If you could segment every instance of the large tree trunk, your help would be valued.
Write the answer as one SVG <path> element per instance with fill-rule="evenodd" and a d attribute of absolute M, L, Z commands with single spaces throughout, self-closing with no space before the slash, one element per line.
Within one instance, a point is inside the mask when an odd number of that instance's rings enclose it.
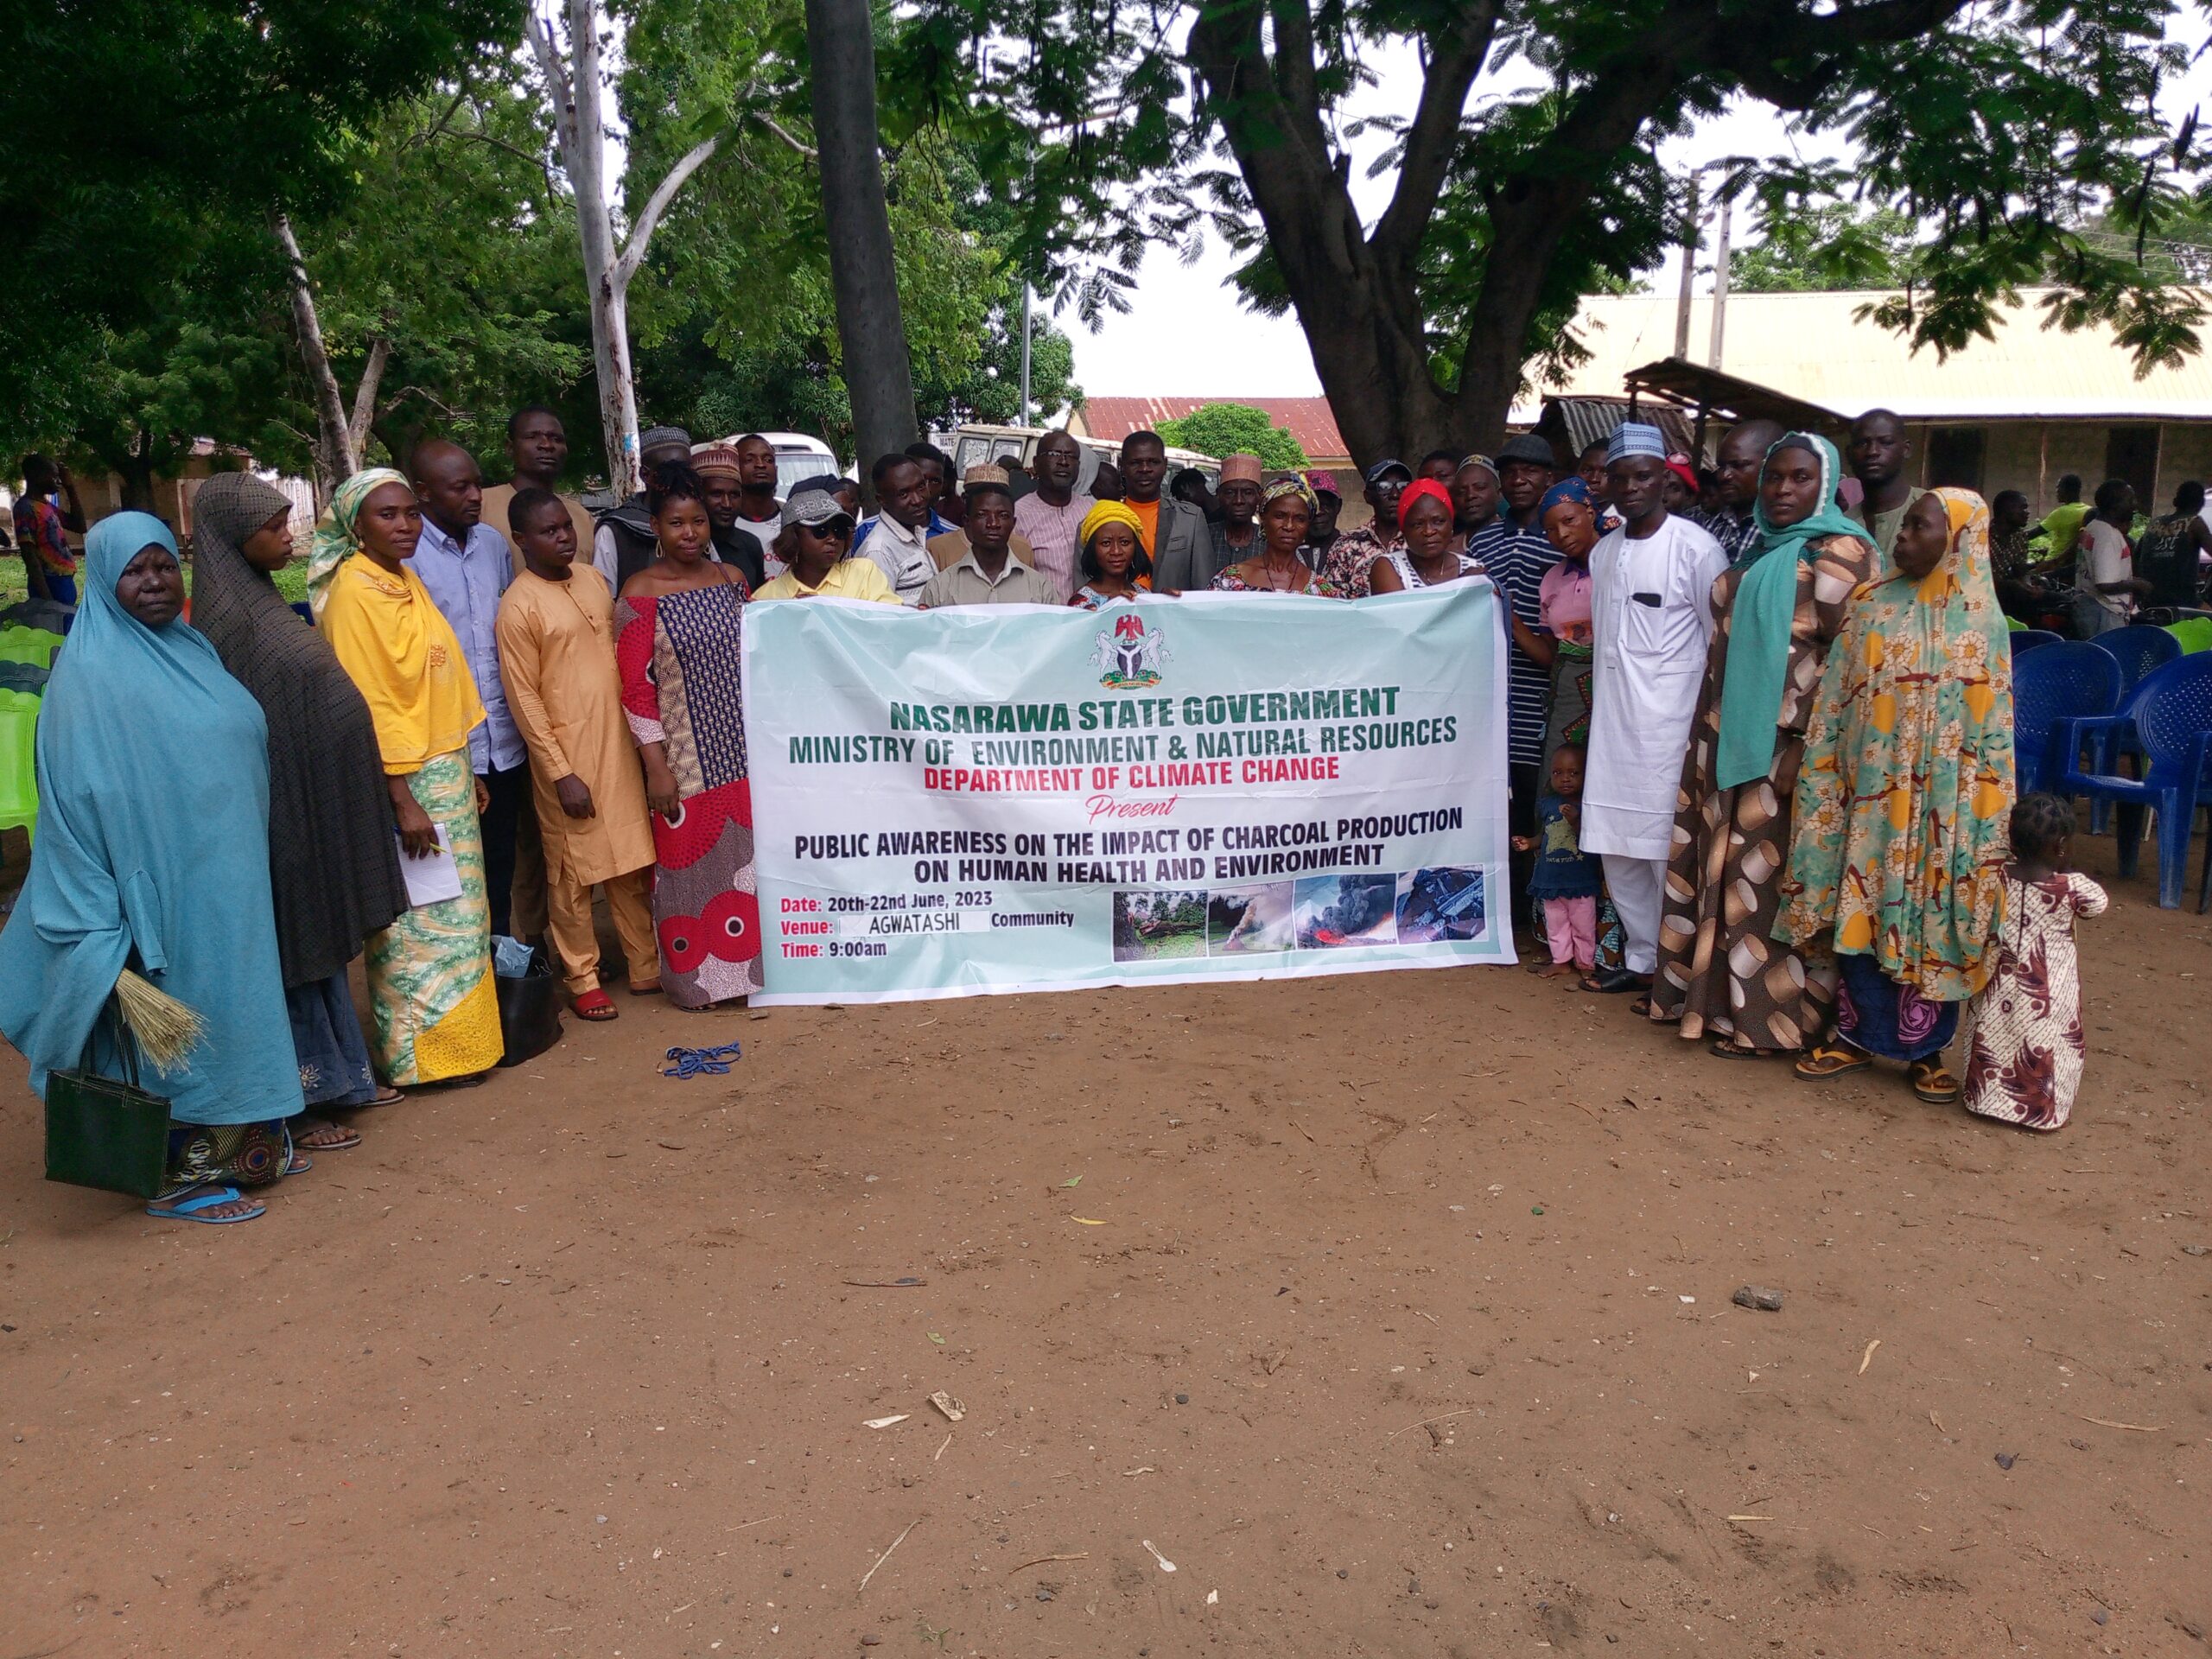
<path fill-rule="evenodd" d="M 841 370 L 849 394 L 863 488 L 874 459 L 912 444 L 918 430 L 910 356 L 903 324 L 878 137 L 871 11 L 867 0 L 806 0 L 811 99 L 842 355 Z"/>
<path fill-rule="evenodd" d="M 569 51 L 565 60 L 552 38 L 550 22 L 534 17 L 528 31 L 553 100 L 563 158 L 575 206 L 591 316 L 595 378 L 611 484 L 619 498 L 638 488 L 638 429 L 635 393 L 626 326 L 626 292 L 618 276 L 613 225 L 602 166 L 605 139 L 597 9 L 594 0 L 567 0 Z"/>
<path fill-rule="evenodd" d="M 1494 0 L 1420 9 L 1438 20 L 1421 32 L 1425 71 L 1421 98 L 1404 126 L 1392 201 L 1370 232 L 1363 232 L 1325 118 L 1309 0 L 1207 0 L 1188 35 L 1185 53 L 1243 178 L 1353 459 L 1363 468 L 1386 454 L 1406 459 L 1435 447 L 1488 449 L 1503 435 L 1559 246 L 1589 210 L 1596 185 L 1689 75 L 1723 64 L 1750 92 L 1782 109 L 1806 109 L 1830 82 L 1823 56 L 1924 35 L 1961 10 L 1965 0 L 1893 0 L 1816 10 L 1779 0 L 1718 9 L 1701 0 L 1673 0 L 1662 17 L 1625 33 L 1611 60 L 1585 66 L 1548 135 L 1482 181 L 1490 226 L 1481 285 L 1468 311 L 1456 387 L 1438 385 L 1418 279 L 1420 250 L 1462 143 L 1465 104 L 1493 40 L 1502 6 Z"/>
<path fill-rule="evenodd" d="M 114 462 L 121 483 L 120 504 L 123 510 L 154 513 L 156 510 L 154 486 L 157 471 L 153 457 L 154 443 L 150 435 L 142 430 Z"/>
<path fill-rule="evenodd" d="M 273 209 L 269 216 L 271 232 L 286 258 L 289 286 L 300 356 L 313 391 L 317 419 L 316 465 L 327 494 L 359 469 L 359 439 L 347 422 L 342 395 L 320 327 L 319 315 L 304 257 L 287 213 Z"/>
<path fill-rule="evenodd" d="M 534 19 L 529 33 L 556 104 L 556 126 L 576 207 L 592 322 L 595 376 L 611 482 L 619 497 L 639 488 L 639 420 L 626 319 L 626 293 L 664 212 L 686 180 L 715 153 L 721 136 L 710 137 L 690 149 L 670 168 L 639 212 L 624 245 L 617 251 L 601 162 L 605 140 L 595 0 L 569 0 L 569 58 L 564 65 L 547 24 Z"/>
<path fill-rule="evenodd" d="M 1209 111 L 1219 122 L 1267 231 L 1268 241 L 1312 348 L 1315 366 L 1355 461 L 1363 469 L 1386 456 L 1406 458 L 1446 445 L 1469 446 L 1464 416 L 1431 373 L 1426 326 L 1413 276 L 1421 234 L 1441 188 L 1458 135 L 1459 109 L 1491 39 L 1497 9 L 1476 0 L 1434 41 L 1422 99 L 1408 129 L 1399 191 L 1370 238 L 1363 229 L 1317 105 L 1313 48 L 1306 6 L 1228 0 L 1205 11 L 1188 35 L 1187 55 L 1205 83 Z M 1275 56 L 1270 63 L 1262 28 L 1272 13 Z"/>

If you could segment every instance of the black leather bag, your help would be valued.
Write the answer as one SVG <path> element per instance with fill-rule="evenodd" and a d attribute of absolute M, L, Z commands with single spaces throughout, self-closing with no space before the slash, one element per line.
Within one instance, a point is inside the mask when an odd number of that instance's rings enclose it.
<path fill-rule="evenodd" d="M 154 1199 L 163 1191 L 171 1122 L 170 1103 L 138 1087 L 136 1046 L 111 1000 L 99 1018 L 110 1025 L 128 1077 L 124 1081 L 105 1077 L 92 1070 L 91 1038 L 78 1069 L 49 1074 L 45 1101 L 45 1176 L 51 1180 Z"/>

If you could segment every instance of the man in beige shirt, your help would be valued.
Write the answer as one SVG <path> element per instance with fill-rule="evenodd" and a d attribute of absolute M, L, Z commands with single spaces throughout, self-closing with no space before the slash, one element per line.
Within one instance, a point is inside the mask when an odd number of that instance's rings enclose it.
<path fill-rule="evenodd" d="M 525 555 L 525 568 L 500 600 L 496 625 L 501 673 L 511 711 L 529 752 L 531 791 L 548 877 L 549 932 L 578 1018 L 596 1021 L 615 1019 L 619 1012 L 599 982 L 600 952 L 593 919 L 592 889 L 601 887 L 623 950 L 631 990 L 639 994 L 659 988 L 659 963 L 649 899 L 656 855 L 640 765 L 623 711 L 612 616 L 613 601 L 604 578 L 588 563 L 576 563 L 578 543 L 550 492 L 523 492 L 508 533 Z"/>
<path fill-rule="evenodd" d="M 925 546 L 938 572 L 948 570 L 969 551 L 972 542 L 963 528 L 954 527 L 928 537 Z M 1011 499 L 1011 480 L 1002 466 L 987 463 L 971 467 L 963 476 L 963 512 L 965 497 L 977 486 L 1006 492 Z M 1016 562 L 1034 569 L 1035 556 L 1031 543 L 1021 535 L 1013 533 L 1006 540 Z M 1013 521 L 1009 515 L 1008 526 L 1010 531 Z"/>
<path fill-rule="evenodd" d="M 966 480 L 965 551 L 927 582 L 916 602 L 922 608 L 992 604 L 1063 604 L 1053 582 L 1016 556 L 1012 542 L 1014 502 L 1001 468 L 972 468 Z M 996 481 L 977 475 L 986 471 L 999 474 Z"/>

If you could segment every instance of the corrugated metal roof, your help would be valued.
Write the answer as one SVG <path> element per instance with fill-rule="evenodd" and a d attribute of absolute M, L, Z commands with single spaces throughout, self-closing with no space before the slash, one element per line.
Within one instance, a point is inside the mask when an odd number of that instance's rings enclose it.
<path fill-rule="evenodd" d="M 1311 461 L 1326 461 L 1349 455 L 1326 397 L 1109 397 L 1088 398 L 1077 415 L 1086 435 L 1116 442 L 1131 431 L 1155 428 L 1161 421 L 1185 416 L 1207 404 L 1227 403 L 1262 410 L 1274 424 L 1288 430 Z"/>
<path fill-rule="evenodd" d="M 2000 308 L 1994 335 L 1941 362 L 1931 347 L 1912 353 L 1903 338 L 1853 314 L 1887 295 L 1863 292 L 1736 294 L 1726 302 L 1722 371 L 1852 416 L 1881 405 L 1917 420 L 2033 417 L 2212 420 L 2212 357 L 2200 354 L 2177 369 L 2161 368 L 2138 380 L 2133 358 L 2101 325 L 2071 334 L 2042 327 L 2041 290 L 2024 290 L 2020 306 Z M 1671 295 L 1586 297 L 1574 327 L 1592 358 L 1572 372 L 1565 387 L 1544 387 L 1514 418 L 1531 422 L 1545 393 L 1619 396 L 1627 371 L 1673 353 L 1678 301 Z M 1690 359 L 1705 362 L 1711 327 L 1711 297 L 1697 296 L 1691 304 Z"/>
<path fill-rule="evenodd" d="M 1626 397 L 1554 397 L 1546 401 L 1544 415 L 1533 429 L 1554 442 L 1554 449 L 1571 466 L 1590 445 L 1608 440 L 1615 429 L 1630 417 Z M 1670 453 L 1688 454 L 1693 450 L 1694 429 L 1677 410 L 1646 403 L 1635 418 L 1660 427 Z"/>

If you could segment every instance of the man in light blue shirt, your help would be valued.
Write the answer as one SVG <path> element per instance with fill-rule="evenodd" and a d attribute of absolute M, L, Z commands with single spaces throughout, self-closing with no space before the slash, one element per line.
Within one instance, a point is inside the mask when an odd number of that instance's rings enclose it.
<path fill-rule="evenodd" d="M 428 440 L 416 447 L 408 466 L 424 520 L 412 568 L 453 629 L 473 674 L 487 718 L 469 734 L 472 767 L 490 800 L 481 817 L 486 880 L 493 933 L 533 939 L 543 931 L 544 870 L 531 799 L 527 747 L 510 713 L 499 664 L 494 626 L 500 600 L 512 576 L 506 542 L 495 529 L 481 523 L 483 488 L 478 465 L 465 448 L 445 440 Z M 531 833 L 518 884 L 518 843 L 526 821 Z"/>

